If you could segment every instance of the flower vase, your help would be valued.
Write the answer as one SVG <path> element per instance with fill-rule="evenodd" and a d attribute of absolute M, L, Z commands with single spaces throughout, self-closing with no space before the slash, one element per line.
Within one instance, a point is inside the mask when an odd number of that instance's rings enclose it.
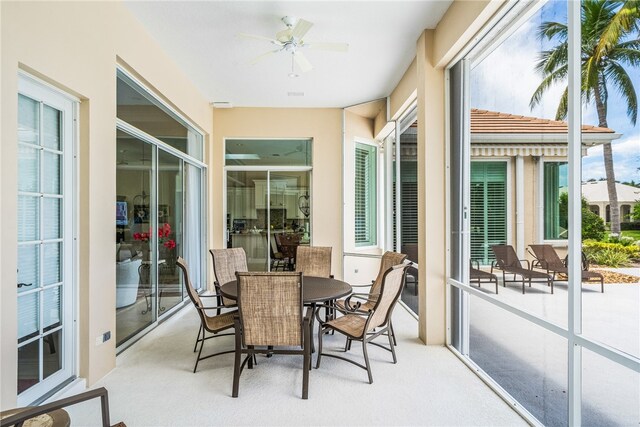
<path fill-rule="evenodd" d="M 147 262 L 151 261 L 151 251 L 149 247 L 144 247 L 142 250 L 142 260 L 143 262 Z"/>

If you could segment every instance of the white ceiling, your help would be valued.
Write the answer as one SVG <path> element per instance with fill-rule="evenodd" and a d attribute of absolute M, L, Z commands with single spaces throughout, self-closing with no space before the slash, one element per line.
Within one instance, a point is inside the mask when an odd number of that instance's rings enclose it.
<path fill-rule="evenodd" d="M 343 107 L 388 96 L 415 56 L 416 41 L 425 28 L 434 28 L 450 4 L 451 0 L 433 1 L 175 1 L 159 2 L 125 1 L 128 7 L 210 101 L 231 102 L 235 107 L 248 106 L 271 107 Z M 291 70 L 291 57 L 283 52 L 273 55 L 254 65 L 248 64 L 253 58 L 275 48 L 269 42 L 239 37 L 237 33 L 249 33 L 273 38 L 276 32 L 286 28 L 280 19 L 287 15 L 302 18 L 315 24 L 305 36 L 305 41 L 326 42 L 344 42 L 349 44 L 349 52 L 343 53 L 304 49 L 304 53 L 315 69 L 294 78 L 287 77 Z M 304 96 L 288 96 L 288 92 L 304 92 Z"/>

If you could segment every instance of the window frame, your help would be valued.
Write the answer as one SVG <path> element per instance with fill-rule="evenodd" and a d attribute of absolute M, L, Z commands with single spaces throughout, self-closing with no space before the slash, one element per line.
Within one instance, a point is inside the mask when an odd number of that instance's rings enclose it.
<path fill-rule="evenodd" d="M 354 224 L 354 247 L 359 250 L 378 247 L 379 235 L 378 224 L 380 216 L 379 209 L 379 200 L 377 188 L 380 181 L 380 148 L 377 142 L 355 137 L 353 143 L 353 151 L 354 173 L 353 177 L 354 187 Z M 373 200 L 369 200 L 369 205 L 365 209 L 365 228 L 367 228 L 368 239 L 364 241 L 358 241 L 356 237 L 356 206 L 357 190 L 355 187 L 357 178 L 356 157 L 356 151 L 362 147 L 366 147 L 375 163 L 372 168 L 368 167 L 367 171 L 369 178 L 374 180 L 372 187 L 366 189 Z"/>
<path fill-rule="evenodd" d="M 565 158 L 559 158 L 557 159 L 541 159 L 538 163 L 538 180 L 539 184 L 538 193 L 538 204 L 539 208 L 537 225 L 538 229 L 538 241 L 546 244 L 550 244 L 556 247 L 568 246 L 568 235 L 566 239 L 558 238 L 550 239 L 546 238 L 546 195 L 545 172 L 545 165 L 549 163 L 566 164 L 567 166 L 567 180 L 568 178 L 568 160 Z"/>

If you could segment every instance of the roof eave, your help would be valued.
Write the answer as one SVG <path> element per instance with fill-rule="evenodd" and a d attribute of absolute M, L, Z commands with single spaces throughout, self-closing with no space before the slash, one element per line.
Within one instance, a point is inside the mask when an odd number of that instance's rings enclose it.
<path fill-rule="evenodd" d="M 505 133 L 471 133 L 471 143 L 490 143 L 503 144 L 511 142 L 520 143 L 567 143 L 567 133 L 530 133 L 525 134 Z M 620 138 L 622 134 L 616 133 L 583 133 L 582 136 L 583 145 L 592 146 L 600 145 Z"/>

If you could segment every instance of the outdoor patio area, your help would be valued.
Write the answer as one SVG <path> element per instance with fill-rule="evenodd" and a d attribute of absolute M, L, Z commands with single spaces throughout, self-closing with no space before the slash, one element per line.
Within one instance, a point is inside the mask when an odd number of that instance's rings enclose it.
<path fill-rule="evenodd" d="M 119 356 L 116 369 L 94 385 L 108 388 L 112 422 L 123 421 L 128 425 L 143 426 L 186 425 L 196 426 L 211 425 L 492 425 L 527 425 L 514 411 L 446 348 L 439 346 L 425 346 L 416 338 L 418 322 L 400 305 L 394 311 L 394 325 L 398 339 L 398 363 L 393 365 L 389 352 L 373 347 L 369 351 L 375 383 L 368 385 L 366 372 L 348 363 L 324 357 L 320 368 L 310 372 L 309 398 L 306 402 L 300 398 L 301 371 L 302 357 L 281 356 L 275 355 L 271 358 L 258 357 L 258 365 L 251 371 L 245 369 L 240 380 L 239 398 L 231 398 L 233 353 L 201 362 L 196 373 L 191 373 L 196 355 L 192 351 L 199 323 L 195 310 L 189 305 Z M 70 408 L 73 424 L 78 426 L 95 425 L 99 420 L 99 401 L 94 401 Z M 207 342 L 205 350 L 233 348 L 233 336 Z M 344 338 L 337 335 L 325 338 L 325 349 L 333 350 L 344 346 Z M 362 359 L 361 347 L 355 342 L 350 353 L 355 359 Z"/>

